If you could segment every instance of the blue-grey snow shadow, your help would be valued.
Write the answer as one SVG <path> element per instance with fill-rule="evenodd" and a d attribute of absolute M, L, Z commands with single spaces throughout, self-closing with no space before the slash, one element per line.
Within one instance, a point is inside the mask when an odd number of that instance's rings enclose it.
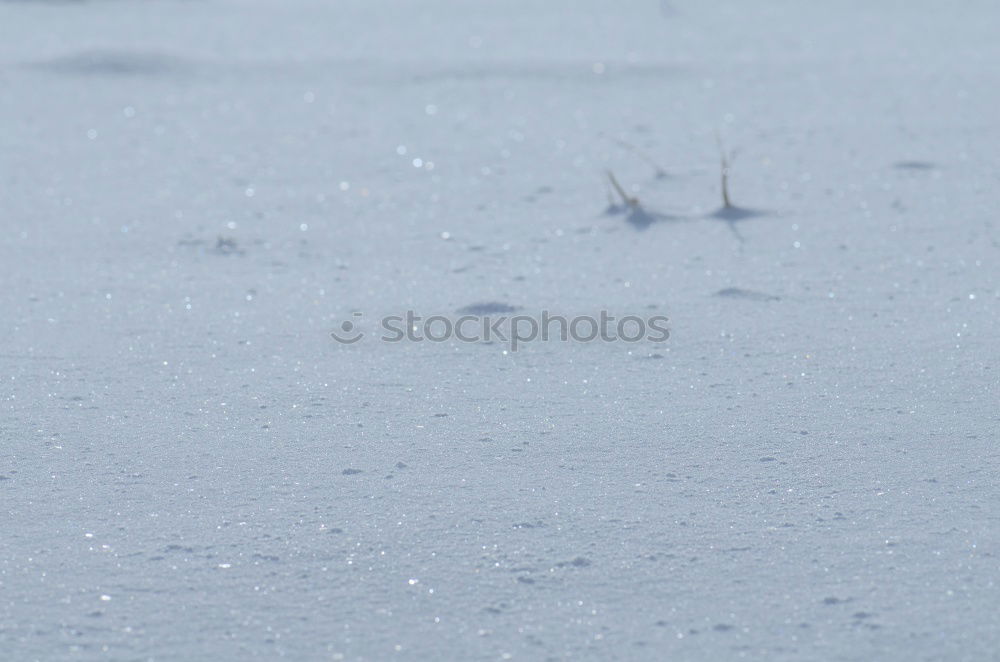
<path fill-rule="evenodd" d="M 744 242 L 745 239 L 739 230 L 737 224 L 750 219 L 769 215 L 771 212 L 740 207 L 732 205 L 724 205 L 706 217 L 719 220 L 726 222 L 729 228 L 734 235 L 740 242 Z"/>
<path fill-rule="evenodd" d="M 36 62 L 25 63 L 24 67 L 62 75 L 75 76 L 145 77 L 169 75 L 184 73 L 191 69 L 191 64 L 180 58 L 157 53 L 122 51 L 87 51 Z"/>
<path fill-rule="evenodd" d="M 468 81 L 477 82 L 496 80 L 502 81 L 517 80 L 564 83 L 568 81 L 601 85 L 613 80 L 639 80 L 650 79 L 658 82 L 668 77 L 676 77 L 687 73 L 687 68 L 678 65 L 653 63 L 604 62 L 605 68 L 599 76 L 595 75 L 593 62 L 589 60 L 575 62 L 553 63 L 531 61 L 491 62 L 470 63 L 463 66 L 438 66 L 422 63 L 411 68 L 393 66 L 394 76 L 402 75 L 407 82 L 421 84 L 432 82 L 448 81 L 460 83 Z"/>
<path fill-rule="evenodd" d="M 921 161 L 914 161 L 900 161 L 893 164 L 893 168 L 900 170 L 922 171 L 938 169 L 937 165 L 931 162 Z"/>
<path fill-rule="evenodd" d="M 674 222 L 688 220 L 683 217 L 651 211 L 644 208 L 638 204 L 629 205 L 617 213 L 625 213 L 625 222 L 638 231 L 643 231 L 649 228 L 652 224 L 660 222 Z"/>
<path fill-rule="evenodd" d="M 196 249 L 202 253 L 206 253 L 211 252 L 212 254 L 226 256 L 244 256 L 245 252 L 240 246 L 237 240 L 231 237 L 218 236 L 215 244 L 211 251 L 208 250 L 209 241 L 202 239 L 192 238 L 188 235 L 177 242 L 177 246 L 182 247 Z"/>
<path fill-rule="evenodd" d="M 456 312 L 460 314 L 467 315 L 483 316 L 488 315 L 508 313 L 512 313 L 520 310 L 520 306 L 513 306 L 505 303 L 495 302 L 485 302 L 475 303 L 459 308 Z"/>
<path fill-rule="evenodd" d="M 609 203 L 603 215 L 614 216 L 624 214 L 626 223 L 639 232 L 647 229 L 653 224 L 659 222 L 671 222 L 689 220 L 685 217 L 662 213 L 646 209 L 642 206 L 637 198 L 628 196 L 612 173 L 608 171 L 607 176 L 612 187 L 622 201 L 619 205 L 609 191 Z"/>
<path fill-rule="evenodd" d="M 769 294 L 762 292 L 735 287 L 727 287 L 716 292 L 714 296 L 722 298 L 747 300 L 754 301 L 776 301 L 781 300 L 779 296 Z"/>

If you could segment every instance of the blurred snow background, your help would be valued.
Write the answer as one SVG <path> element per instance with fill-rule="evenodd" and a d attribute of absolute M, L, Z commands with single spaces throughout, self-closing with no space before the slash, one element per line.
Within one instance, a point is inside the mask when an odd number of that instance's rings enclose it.
<path fill-rule="evenodd" d="M 10 659 L 723 659 L 984 659 L 1000 648 L 998 581 L 998 238 L 998 6 L 989 2 L 602 2 L 38 1 L 0 2 L 0 384 L 0 644 Z M 484 300 L 561 314 L 666 314 L 673 334 L 667 343 L 534 343 L 513 354 L 500 344 L 335 344 L 327 334 L 359 310 L 367 323 L 408 309 L 442 315 Z M 649 211 L 679 217 L 641 230 L 606 210 L 608 169 Z M 742 242 L 712 213 L 720 206 L 717 136 L 734 152 L 729 188 L 735 204 L 767 213 L 737 222 Z"/>

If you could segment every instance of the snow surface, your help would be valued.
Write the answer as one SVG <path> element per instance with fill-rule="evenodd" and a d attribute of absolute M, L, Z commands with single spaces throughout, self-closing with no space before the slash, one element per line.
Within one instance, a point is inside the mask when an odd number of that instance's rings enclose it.
<path fill-rule="evenodd" d="M 736 2 L 237 0 L 42 2 L 0 2 L 0 400 L 0 655 L 3 659 L 590 660 L 988 660 L 1000 650 L 1000 541 L 998 189 L 1000 8 L 995 2 Z M 370 332 L 383 314 L 448 314 L 487 302 L 537 314 L 668 314 L 672 337 L 662 344 L 532 342 L 513 354 L 501 343 L 334 343 L 329 333 L 350 318 Z M 761 214 L 720 213 L 718 137 L 729 152 L 732 203 Z M 607 215 L 610 169 L 647 216 Z"/>

